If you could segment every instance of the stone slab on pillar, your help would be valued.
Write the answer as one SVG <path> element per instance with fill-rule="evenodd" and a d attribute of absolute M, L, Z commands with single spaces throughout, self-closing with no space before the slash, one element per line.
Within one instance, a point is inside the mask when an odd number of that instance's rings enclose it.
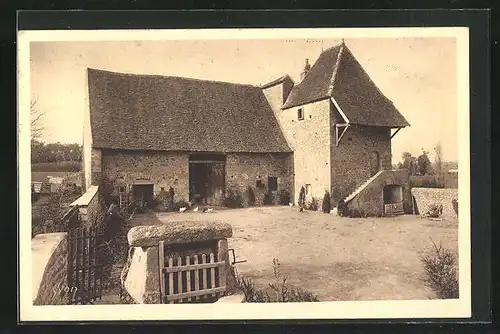
<path fill-rule="evenodd" d="M 232 228 L 230 224 L 216 221 L 183 221 L 179 222 L 174 222 L 157 225 L 143 226 L 137 226 L 130 229 L 127 236 L 128 242 L 131 247 L 145 247 L 158 246 L 159 241 L 164 241 L 165 245 L 172 244 L 183 244 L 213 240 L 217 240 L 232 237 Z"/>

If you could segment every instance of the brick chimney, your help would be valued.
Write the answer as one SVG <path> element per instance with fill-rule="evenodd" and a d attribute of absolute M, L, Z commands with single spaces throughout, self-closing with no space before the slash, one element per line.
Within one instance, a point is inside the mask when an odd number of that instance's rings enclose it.
<path fill-rule="evenodd" d="M 310 69 L 311 67 L 309 63 L 309 61 L 306 57 L 304 69 L 301 73 L 300 76 L 300 80 L 302 80 Z"/>

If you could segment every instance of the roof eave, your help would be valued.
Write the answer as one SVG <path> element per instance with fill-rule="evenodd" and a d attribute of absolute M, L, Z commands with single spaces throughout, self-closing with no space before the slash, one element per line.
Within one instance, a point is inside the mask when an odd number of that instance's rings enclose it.
<path fill-rule="evenodd" d="M 325 96 L 308 101 L 308 102 L 296 104 L 292 104 L 288 106 L 286 105 L 286 101 L 285 104 L 279 109 L 284 110 L 285 110 L 297 107 L 305 106 L 305 105 L 313 103 L 322 101 L 330 98 L 330 96 L 326 95 Z"/>

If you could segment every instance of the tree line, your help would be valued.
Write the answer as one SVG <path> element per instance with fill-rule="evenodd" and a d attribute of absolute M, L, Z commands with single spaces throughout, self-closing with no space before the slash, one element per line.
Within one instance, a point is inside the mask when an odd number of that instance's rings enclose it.
<path fill-rule="evenodd" d="M 49 143 L 45 144 L 46 143 L 36 140 L 31 140 L 31 163 L 42 163 L 65 162 L 69 161 L 76 162 L 81 162 L 82 158 L 82 146 L 75 143 L 76 144 Z"/>
<path fill-rule="evenodd" d="M 408 169 L 411 176 L 438 175 L 452 168 L 456 168 L 458 167 L 456 163 L 448 162 L 443 161 L 442 156 L 442 148 L 441 143 L 437 143 L 434 148 L 435 156 L 434 162 L 432 163 L 429 157 L 429 152 L 423 149 L 421 154 L 416 157 L 408 152 L 403 152 L 402 157 L 402 161 L 398 163 L 398 169 Z"/>

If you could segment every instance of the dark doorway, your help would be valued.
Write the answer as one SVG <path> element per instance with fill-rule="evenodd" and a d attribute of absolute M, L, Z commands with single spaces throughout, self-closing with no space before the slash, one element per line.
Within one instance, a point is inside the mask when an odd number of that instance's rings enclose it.
<path fill-rule="evenodd" d="M 189 192 L 190 201 L 202 204 L 216 205 L 221 203 L 224 197 L 225 181 L 225 156 L 220 154 L 193 154 L 190 156 L 189 167 L 189 184 L 190 194 Z"/>
<path fill-rule="evenodd" d="M 133 185 L 132 190 L 132 199 L 134 202 L 136 201 L 144 207 L 149 208 L 151 208 L 153 202 L 153 198 L 154 190 L 153 184 L 140 184 L 138 185 Z"/>
<path fill-rule="evenodd" d="M 371 159 L 370 166 L 371 176 L 373 176 L 380 171 L 380 157 L 378 152 L 377 151 L 373 151 L 371 155 Z"/>
<path fill-rule="evenodd" d="M 403 200 L 403 191 L 402 186 L 398 185 L 388 185 L 384 186 L 383 191 L 384 204 L 397 204 L 402 202 Z"/>

